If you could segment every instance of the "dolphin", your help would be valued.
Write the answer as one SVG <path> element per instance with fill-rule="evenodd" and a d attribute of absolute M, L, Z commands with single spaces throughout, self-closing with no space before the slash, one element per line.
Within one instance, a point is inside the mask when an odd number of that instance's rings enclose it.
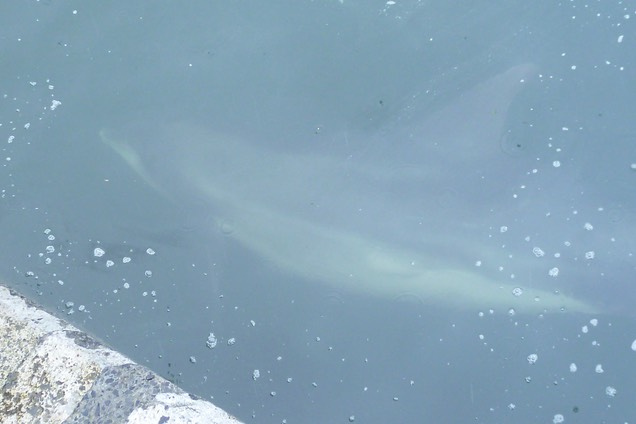
<path fill-rule="evenodd" d="M 535 288 L 530 284 L 491 274 L 474 265 L 474 260 L 489 254 L 474 235 L 485 202 L 479 196 L 479 188 L 493 185 L 504 171 L 494 160 L 505 160 L 499 143 L 505 131 L 507 111 L 528 77 L 536 72 L 534 65 L 522 63 L 477 85 L 418 123 L 411 125 L 399 135 L 400 144 L 387 145 L 385 137 L 359 157 L 328 149 L 284 150 L 215 133 L 196 124 L 184 122 L 167 125 L 156 138 L 146 134 L 133 138 L 105 128 L 99 132 L 100 139 L 114 150 L 152 189 L 181 204 L 186 196 L 200 199 L 209 210 L 215 225 L 237 242 L 295 279 L 332 285 L 343 290 L 391 299 L 406 295 L 415 297 L 423 303 L 456 309 L 482 311 L 486 309 L 527 314 L 571 312 L 589 314 L 599 313 L 594 305 L 554 290 Z M 459 193 L 450 209 L 438 200 L 444 196 L 440 187 L 447 187 Z M 477 211 L 477 219 L 466 210 Z M 497 197 L 483 189 L 485 196 Z"/>

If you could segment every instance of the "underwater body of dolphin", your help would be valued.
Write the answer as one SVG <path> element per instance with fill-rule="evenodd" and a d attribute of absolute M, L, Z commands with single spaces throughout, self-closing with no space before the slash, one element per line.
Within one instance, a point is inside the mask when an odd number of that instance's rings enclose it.
<path fill-rule="evenodd" d="M 203 201 L 218 225 L 232 238 L 281 270 L 301 279 L 323 282 L 345 290 L 392 298 L 404 295 L 415 296 L 423 303 L 466 309 L 507 311 L 513 309 L 519 313 L 569 312 L 596 313 L 595 307 L 583 301 L 555 292 L 527 287 L 520 281 L 501 281 L 501 277 L 492 277 L 471 265 L 484 253 L 470 232 L 475 220 L 466 210 L 479 211 L 480 187 L 501 176 L 490 171 L 491 162 L 501 151 L 500 144 L 508 108 L 523 85 L 523 80 L 535 71 L 533 65 L 520 65 L 483 82 L 411 129 L 404 137 L 404 144 L 394 144 L 394 150 L 377 149 L 359 158 L 327 152 L 286 152 L 218 135 L 190 124 L 177 124 L 169 127 L 147 145 L 107 130 L 100 131 L 101 139 L 115 150 L 153 188 L 173 199 L 187 194 Z M 460 192 L 450 212 L 437 199 L 443 198 L 445 189 Z M 467 261 L 458 260 L 462 252 L 471 256 Z"/>

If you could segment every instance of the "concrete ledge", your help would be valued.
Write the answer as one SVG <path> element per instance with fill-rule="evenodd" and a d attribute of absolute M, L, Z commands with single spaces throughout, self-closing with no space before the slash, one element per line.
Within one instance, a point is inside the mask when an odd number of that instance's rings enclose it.
<path fill-rule="evenodd" d="M 199 399 L 126 357 L 104 346 L 90 336 L 62 320 L 49 314 L 15 292 L 0 285 L 0 422 L 5 423 L 148 423 L 190 423 L 235 424 L 240 422 L 211 403 Z"/>

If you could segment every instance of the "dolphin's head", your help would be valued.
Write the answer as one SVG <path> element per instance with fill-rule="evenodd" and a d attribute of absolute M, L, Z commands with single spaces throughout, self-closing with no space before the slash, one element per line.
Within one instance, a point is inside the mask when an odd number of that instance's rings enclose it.
<path fill-rule="evenodd" d="M 138 152 L 125 138 L 117 134 L 111 129 L 104 128 L 99 131 L 100 140 L 115 151 L 118 155 L 122 157 L 127 164 L 148 184 L 154 189 L 163 194 L 165 194 L 163 189 L 151 178 Z"/>

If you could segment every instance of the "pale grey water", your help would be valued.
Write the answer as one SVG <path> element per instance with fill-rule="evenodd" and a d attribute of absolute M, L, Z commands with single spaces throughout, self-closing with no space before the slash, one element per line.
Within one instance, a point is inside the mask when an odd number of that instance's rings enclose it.
<path fill-rule="evenodd" d="M 635 5 L 623 2 L 426 2 L 282 1 L 253 4 L 234 2 L 65 2 L 4 2 L 0 8 L 1 81 L 0 276 L 134 358 L 248 422 L 558 422 L 561 413 L 566 422 L 633 422 L 636 366 L 634 311 L 634 181 Z M 279 209 L 279 218 L 306 220 L 340 234 L 359 234 L 366 242 L 424 254 L 435 263 L 470 272 L 499 284 L 560 292 L 600 309 L 595 314 L 507 314 L 507 308 L 468 286 L 464 297 L 478 301 L 458 309 L 450 299 L 431 301 L 415 289 L 376 296 L 320 278 L 310 257 L 305 274 L 237 236 L 246 220 L 227 205 L 250 203 Z M 103 128 L 134 143 L 152 176 L 149 184 L 98 136 Z M 223 203 L 192 181 L 197 169 L 218 189 L 246 197 Z M 257 145 L 262 155 L 242 166 L 241 144 Z M 298 159 L 298 169 L 279 159 L 284 153 Z M 211 332 L 219 342 L 213 349 L 205 345 Z M 294 237 L 281 226 L 278 233 L 283 241 Z M 513 78 L 495 79 L 517 65 Z M 214 156 L 221 139 L 229 146 Z M 268 226 L 255 216 L 256 229 Z M 173 122 L 187 123 L 175 132 Z"/>

